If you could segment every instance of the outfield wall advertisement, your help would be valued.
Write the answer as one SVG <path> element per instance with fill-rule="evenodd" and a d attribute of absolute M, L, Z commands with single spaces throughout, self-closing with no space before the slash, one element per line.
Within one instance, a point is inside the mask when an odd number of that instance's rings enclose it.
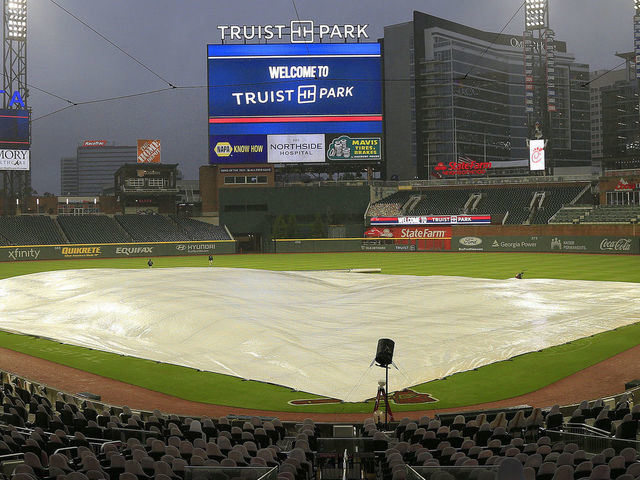
<path fill-rule="evenodd" d="M 207 45 L 210 164 L 239 163 L 273 163 L 378 162 L 382 160 L 382 76 L 380 43 L 334 44 L 235 44 Z"/>
<path fill-rule="evenodd" d="M 472 236 L 458 237 L 454 236 L 452 242 L 452 250 L 461 251 L 500 252 L 547 252 L 570 253 L 597 253 L 620 254 L 640 254 L 640 239 L 632 237 L 590 236 L 516 236 L 506 237 L 484 236 Z"/>
<path fill-rule="evenodd" d="M 203 241 L 201 242 L 177 242 L 118 244 L 72 245 L 49 245 L 0 247 L 0 261 L 12 262 L 17 261 L 108 258 L 147 257 L 172 256 L 188 256 L 218 254 L 228 254 L 236 252 L 236 241 Z"/>

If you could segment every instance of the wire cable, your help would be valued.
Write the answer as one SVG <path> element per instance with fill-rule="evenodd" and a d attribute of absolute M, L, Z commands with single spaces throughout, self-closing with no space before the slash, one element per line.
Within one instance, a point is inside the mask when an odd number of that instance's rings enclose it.
<path fill-rule="evenodd" d="M 581 87 L 586 88 L 590 84 L 595 81 L 612 72 L 619 68 L 627 63 L 627 60 L 626 60 L 614 67 L 606 71 L 600 75 L 596 77 L 581 85 Z"/>
<path fill-rule="evenodd" d="M 54 0 L 49 1 L 73 18 L 89 29 L 108 43 L 131 59 L 165 83 L 171 88 L 175 88 L 175 85 L 164 78 L 159 74 L 146 65 L 141 61 L 126 51 L 118 45 L 92 27 L 74 14 L 68 10 L 63 7 L 58 3 Z"/>
<path fill-rule="evenodd" d="M 462 78 L 457 80 L 465 80 L 472 70 L 476 67 L 478 62 L 482 59 L 487 52 L 494 44 L 499 37 L 513 20 L 525 4 L 527 0 L 525 0 L 514 13 L 507 23 L 503 27 L 496 35 L 492 41 L 485 49 L 480 56 L 476 62 Z"/>

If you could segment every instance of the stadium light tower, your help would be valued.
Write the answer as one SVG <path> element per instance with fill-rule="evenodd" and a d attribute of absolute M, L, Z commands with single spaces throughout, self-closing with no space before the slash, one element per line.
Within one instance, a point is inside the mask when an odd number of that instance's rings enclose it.
<path fill-rule="evenodd" d="M 527 116 L 528 139 L 545 140 L 545 145 L 549 140 L 552 129 L 550 125 L 551 113 L 556 111 L 555 64 L 555 34 L 549 26 L 549 0 L 525 0 L 525 29 L 523 35 L 525 92 L 525 112 Z M 551 157 L 547 154 L 547 159 Z"/>
<path fill-rule="evenodd" d="M 12 100 L 13 92 L 19 92 L 23 100 L 24 108 L 28 109 L 27 66 L 27 0 L 4 0 L 3 7 L 3 36 L 4 40 L 3 53 L 3 62 L 4 74 L 3 87 L 5 92 L 3 98 L 3 108 L 19 108 Z M 3 171 L 4 198 L 3 207 L 3 213 L 8 214 L 13 202 L 9 202 L 10 198 L 20 199 L 24 209 L 27 207 L 31 191 L 31 183 L 30 170 L 25 171 Z"/>
<path fill-rule="evenodd" d="M 525 26 L 527 30 L 533 30 L 548 28 L 548 0 L 526 0 L 525 5 Z"/>

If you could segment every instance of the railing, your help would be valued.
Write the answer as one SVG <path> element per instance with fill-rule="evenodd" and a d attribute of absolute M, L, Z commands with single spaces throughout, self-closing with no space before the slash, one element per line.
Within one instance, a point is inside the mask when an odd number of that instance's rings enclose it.
<path fill-rule="evenodd" d="M 208 480 L 216 478 L 222 478 L 230 480 L 234 479 L 251 480 L 276 480 L 278 472 L 277 467 L 233 467 L 211 466 L 185 466 L 185 473 L 184 480 Z"/>
<path fill-rule="evenodd" d="M 457 467 L 451 466 L 407 466 L 407 480 L 429 480 L 432 478 L 451 478 L 463 480 L 468 480 L 477 478 L 481 478 L 484 480 L 497 479 L 499 467 L 496 465 L 479 465 L 477 466 L 470 466 L 466 467 L 462 466 Z"/>
<path fill-rule="evenodd" d="M 548 436 L 553 442 L 558 441 L 577 444 L 579 448 L 590 453 L 597 453 L 607 448 L 612 448 L 618 453 L 625 448 L 631 447 L 640 453 L 640 442 L 638 441 L 621 439 L 609 436 L 607 432 L 584 424 L 567 424 L 564 430 L 547 430 L 543 433 Z"/>
<path fill-rule="evenodd" d="M 558 175 L 556 176 L 534 176 L 512 177 L 480 177 L 476 178 L 462 177 L 447 179 L 413 180 L 389 181 L 382 181 L 376 180 L 368 182 L 369 186 L 380 187 L 395 187 L 404 186 L 421 187 L 440 186 L 463 185 L 491 185 L 514 184 L 560 183 L 584 181 L 593 181 L 599 178 L 597 175 Z"/>

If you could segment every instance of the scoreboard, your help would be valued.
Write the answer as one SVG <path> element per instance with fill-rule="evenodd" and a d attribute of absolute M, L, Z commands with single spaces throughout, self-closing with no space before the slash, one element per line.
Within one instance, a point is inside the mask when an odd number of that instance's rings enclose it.
<path fill-rule="evenodd" d="M 367 163 L 382 161 L 382 75 L 379 43 L 346 44 L 294 44 L 208 45 L 208 114 L 210 145 L 210 163 L 314 163 L 354 161 Z"/>

